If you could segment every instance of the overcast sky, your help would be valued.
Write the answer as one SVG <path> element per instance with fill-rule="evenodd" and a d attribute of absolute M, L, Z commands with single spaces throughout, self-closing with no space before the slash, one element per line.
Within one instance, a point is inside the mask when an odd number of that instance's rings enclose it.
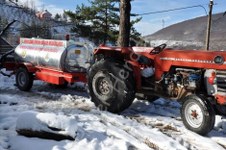
<path fill-rule="evenodd" d="M 148 12 L 152 12 L 177 8 L 180 8 L 200 5 L 200 7 L 196 7 L 188 9 L 180 10 L 169 12 L 156 14 L 146 15 L 142 16 L 142 20 L 138 23 L 135 26 L 138 31 L 143 35 L 147 35 L 155 32 L 162 28 L 185 20 L 190 19 L 197 17 L 206 15 L 206 10 L 208 13 L 208 8 L 209 0 L 134 0 L 132 3 L 132 13 L 140 14 Z M 43 9 L 43 8 L 48 10 L 52 13 L 54 14 L 63 12 L 63 10 L 75 10 L 76 6 L 77 5 L 81 5 L 83 2 L 86 6 L 88 3 L 89 5 L 88 0 L 35 0 L 35 4 L 39 9 Z M 226 10 L 226 0 L 214 0 L 215 5 L 214 6 L 213 13 L 225 12 Z M 28 0 L 17 0 L 20 2 L 30 1 Z"/>

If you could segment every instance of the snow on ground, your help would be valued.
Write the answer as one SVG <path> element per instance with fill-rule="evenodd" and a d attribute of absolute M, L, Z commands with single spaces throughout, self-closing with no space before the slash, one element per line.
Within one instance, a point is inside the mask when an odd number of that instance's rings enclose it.
<path fill-rule="evenodd" d="M 39 131 L 45 131 L 45 132 L 57 134 L 62 135 L 67 135 L 73 138 L 76 136 L 77 128 L 77 123 L 73 117 L 69 117 L 62 115 L 57 115 L 53 113 L 39 113 L 32 111 L 28 111 L 23 113 L 18 117 L 16 124 L 16 131 L 25 130 Z"/>
<path fill-rule="evenodd" d="M 36 81 L 30 92 L 23 92 L 18 90 L 14 85 L 14 77 L 7 78 L 0 75 L 0 150 L 23 150 L 27 149 L 32 150 L 64 150 L 85 149 L 89 150 L 110 149 L 115 150 L 158 149 L 169 150 L 180 149 L 178 150 L 187 149 L 195 150 L 197 149 L 208 150 L 212 149 L 219 150 L 226 148 L 226 118 L 222 116 L 216 116 L 216 122 L 214 130 L 209 133 L 206 137 L 201 136 L 186 129 L 181 121 L 180 112 L 180 104 L 176 102 L 160 99 L 152 103 L 144 101 L 135 100 L 131 107 L 119 115 L 106 112 L 99 111 L 90 100 L 88 94 L 75 86 L 71 86 L 66 89 L 60 89 L 42 82 Z M 18 135 L 16 132 L 16 123 L 19 117 L 25 116 L 25 126 L 28 120 L 27 115 L 31 112 L 38 115 L 40 120 L 47 122 L 54 126 L 58 127 L 67 128 L 68 133 L 75 135 L 75 141 L 66 140 L 58 141 L 36 138 L 30 138 Z M 23 127 L 23 122 L 19 125 Z M 34 126 L 39 126 L 35 122 Z M 33 124 L 32 121 L 28 123 Z M 60 123 L 67 122 L 64 124 Z"/>

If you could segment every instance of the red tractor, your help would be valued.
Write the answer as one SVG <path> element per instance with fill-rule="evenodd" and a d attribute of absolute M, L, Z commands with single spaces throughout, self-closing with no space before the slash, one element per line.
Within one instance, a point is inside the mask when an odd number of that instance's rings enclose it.
<path fill-rule="evenodd" d="M 153 48 L 143 47 L 130 47 L 126 48 L 101 46 L 94 50 L 95 63 L 90 67 L 88 74 L 88 85 L 91 98 L 95 105 L 101 109 L 116 113 L 121 112 L 129 107 L 132 103 L 135 97 L 146 99 L 150 101 L 154 101 L 160 97 L 173 100 L 177 100 L 182 103 L 181 111 L 181 115 L 184 125 L 189 129 L 199 134 L 204 135 L 211 131 L 214 126 L 216 113 L 226 114 L 226 60 L 225 62 L 226 52 L 222 51 L 175 50 L 166 48 L 166 43 Z"/>

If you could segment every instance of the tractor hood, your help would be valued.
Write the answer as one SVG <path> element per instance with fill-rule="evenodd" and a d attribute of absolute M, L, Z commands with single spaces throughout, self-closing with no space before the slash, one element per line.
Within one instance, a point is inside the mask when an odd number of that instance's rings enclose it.
<path fill-rule="evenodd" d="M 213 64 L 222 65 L 226 64 L 226 51 L 213 51 L 195 50 L 171 50 L 167 49 L 165 50 L 157 56 L 158 59 L 163 60 L 167 60 L 171 61 L 184 63 L 185 62 L 199 63 L 208 64 Z"/>
<path fill-rule="evenodd" d="M 177 67 L 181 67 L 205 69 L 209 69 L 226 70 L 226 51 L 214 51 L 194 50 L 171 50 L 167 49 L 155 56 L 155 68 L 159 71 L 164 72 L 169 71 L 169 69 L 173 66 Z"/>

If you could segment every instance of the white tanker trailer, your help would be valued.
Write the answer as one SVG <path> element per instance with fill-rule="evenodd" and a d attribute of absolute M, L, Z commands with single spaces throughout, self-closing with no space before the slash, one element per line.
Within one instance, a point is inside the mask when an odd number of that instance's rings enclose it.
<path fill-rule="evenodd" d="M 14 49 L 14 62 L 5 62 L 0 65 L 9 70 L 13 70 L 16 74 L 16 84 L 20 90 L 25 91 L 30 90 L 33 84 L 33 80 L 41 80 L 52 84 L 59 85 L 71 84 L 75 82 L 87 82 L 86 77 L 86 72 L 92 62 L 92 52 L 94 48 L 88 43 L 78 42 L 67 40 L 51 40 L 47 39 L 27 38 L 20 38 L 20 44 Z"/>
<path fill-rule="evenodd" d="M 28 62 L 34 65 L 35 66 L 40 66 L 67 72 L 85 72 L 88 67 L 89 67 L 92 60 L 92 53 L 93 47 L 86 43 L 76 42 L 71 42 L 64 40 L 53 40 L 39 39 L 35 39 L 21 38 L 20 40 L 20 44 L 16 47 L 15 52 L 17 56 L 16 59 L 19 61 Z"/>

